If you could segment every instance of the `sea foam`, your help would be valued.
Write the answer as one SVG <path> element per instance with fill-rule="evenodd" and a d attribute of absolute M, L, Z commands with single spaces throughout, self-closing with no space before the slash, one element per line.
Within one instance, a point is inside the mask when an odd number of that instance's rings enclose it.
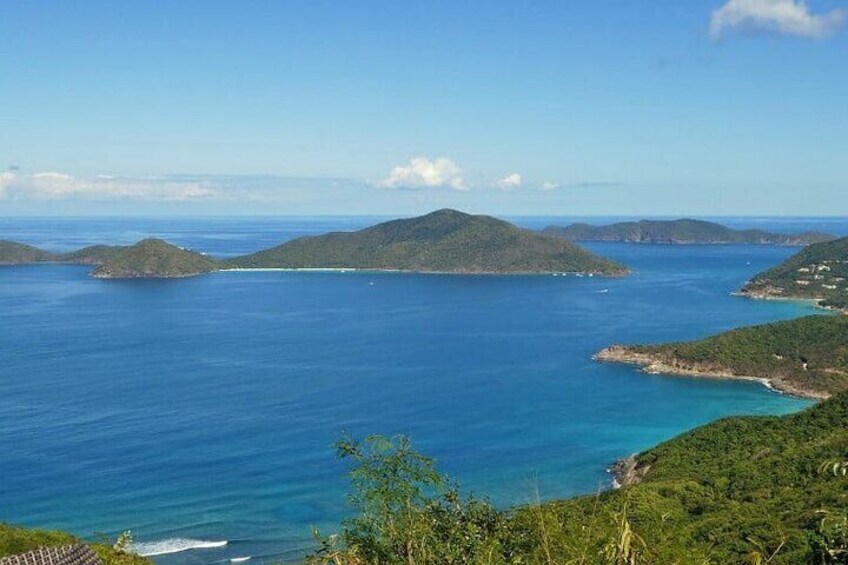
<path fill-rule="evenodd" d="M 201 540 L 185 538 L 173 538 L 165 540 L 148 542 L 141 542 L 132 544 L 131 551 L 141 556 L 148 557 L 176 553 L 196 549 L 200 549 L 219 548 L 227 545 L 228 541 L 217 541 Z"/>

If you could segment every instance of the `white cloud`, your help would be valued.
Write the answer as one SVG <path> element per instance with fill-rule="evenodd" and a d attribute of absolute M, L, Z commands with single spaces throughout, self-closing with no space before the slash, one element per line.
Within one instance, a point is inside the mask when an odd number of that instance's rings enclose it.
<path fill-rule="evenodd" d="M 58 172 L 42 172 L 30 174 L 18 174 L 10 172 L 5 172 L 0 175 L 0 197 L 39 199 L 55 199 L 78 198 L 99 200 L 187 201 L 215 196 L 219 193 L 211 183 L 200 180 L 183 180 L 164 177 L 134 178 L 125 178 L 100 175 L 93 177 L 78 177 Z"/>
<path fill-rule="evenodd" d="M 726 4 L 712 13 L 710 25 L 710 34 L 713 39 L 719 39 L 728 29 L 739 28 L 761 29 L 785 34 L 818 39 L 826 37 L 834 32 L 844 23 L 846 15 L 844 10 L 836 9 L 826 13 L 813 14 L 803 0 L 729 0 Z"/>
<path fill-rule="evenodd" d="M 517 173 L 512 173 L 497 181 L 496 186 L 503 190 L 511 190 L 519 188 L 522 184 L 522 178 L 521 174 Z"/>
<path fill-rule="evenodd" d="M 441 187 L 464 191 L 468 189 L 461 169 L 455 162 L 448 158 L 440 157 L 432 161 L 425 157 L 411 158 L 407 166 L 400 165 L 393 168 L 388 178 L 379 183 L 383 186 L 395 188 L 403 187 L 408 188 Z"/>
<path fill-rule="evenodd" d="M 547 191 L 551 191 L 560 188 L 560 184 L 550 181 L 544 181 L 540 186 L 540 190 Z"/>

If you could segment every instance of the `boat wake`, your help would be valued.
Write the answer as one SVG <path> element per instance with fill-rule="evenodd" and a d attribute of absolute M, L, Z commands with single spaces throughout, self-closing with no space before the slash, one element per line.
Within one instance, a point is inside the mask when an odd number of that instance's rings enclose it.
<path fill-rule="evenodd" d="M 182 552 L 197 549 L 205 549 L 225 547 L 228 543 L 226 540 L 222 541 L 217 541 L 201 540 L 185 538 L 173 538 L 159 541 L 145 542 L 140 542 L 132 544 L 131 551 L 141 556 L 148 557 Z"/>

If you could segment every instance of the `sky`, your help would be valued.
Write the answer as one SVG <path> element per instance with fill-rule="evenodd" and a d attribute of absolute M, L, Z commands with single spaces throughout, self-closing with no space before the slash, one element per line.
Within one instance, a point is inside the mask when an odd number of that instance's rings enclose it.
<path fill-rule="evenodd" d="M 848 215 L 848 0 L 631 0 L 369 1 L 80 1 L 2 0 L 0 8 L 0 215 L 125 215 L 332 214 L 408 215 L 445 207 L 503 215 Z"/>

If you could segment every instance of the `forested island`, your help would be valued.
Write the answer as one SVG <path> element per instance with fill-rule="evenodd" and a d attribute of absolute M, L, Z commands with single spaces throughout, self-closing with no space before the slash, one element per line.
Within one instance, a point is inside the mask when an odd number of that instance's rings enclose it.
<path fill-rule="evenodd" d="M 489 216 L 468 214 L 446 209 L 415 218 L 390 221 L 355 232 L 337 232 L 319 236 L 299 238 L 268 250 L 226 261 L 224 265 L 229 268 L 341 268 L 422 272 L 465 273 L 585 273 L 616 276 L 627 274 L 626 267 L 598 256 L 566 241 L 541 235 Z"/>
<path fill-rule="evenodd" d="M 807 247 L 777 266 L 757 275 L 742 288 L 741 294 L 754 298 L 775 299 L 810 299 L 818 301 L 821 306 L 848 312 L 848 237 L 815 244 Z"/>
<path fill-rule="evenodd" d="M 692 219 L 678 219 L 676 220 L 646 220 L 626 222 L 597 226 L 584 223 L 577 223 L 564 227 L 551 225 L 543 229 L 542 233 L 574 241 L 598 241 L 655 244 L 744 244 L 802 246 L 833 239 L 833 235 L 816 232 L 807 232 L 796 234 L 778 234 L 756 229 L 737 230 L 714 222 Z"/>
<path fill-rule="evenodd" d="M 346 269 L 467 274 L 575 273 L 621 277 L 629 272 L 626 267 L 585 250 L 567 241 L 538 234 L 489 216 L 467 214 L 453 210 L 441 210 L 421 217 L 386 222 L 355 232 L 337 232 L 319 236 L 299 238 L 268 250 L 222 261 L 197 252 L 181 248 L 159 239 L 147 239 L 131 246 L 96 245 L 69 253 L 58 254 L 13 242 L 0 242 L 0 264 L 11 265 L 52 262 L 94 265 L 93 276 L 106 279 L 135 278 L 180 278 L 221 270 L 264 269 Z"/>

